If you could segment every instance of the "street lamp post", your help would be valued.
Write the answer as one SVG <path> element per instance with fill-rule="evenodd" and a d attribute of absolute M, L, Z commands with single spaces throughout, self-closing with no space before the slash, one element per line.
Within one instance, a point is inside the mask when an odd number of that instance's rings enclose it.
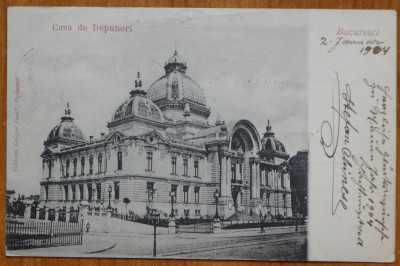
<path fill-rule="evenodd" d="M 215 215 L 213 221 L 213 231 L 214 233 L 218 233 L 220 231 L 221 227 L 220 219 L 218 213 L 218 207 L 219 193 L 218 189 L 216 189 L 214 193 L 215 202 L 216 206 L 216 210 Z"/>
<path fill-rule="evenodd" d="M 110 205 L 111 197 L 112 188 L 110 184 L 108 188 L 109 197 L 109 201 L 107 209 L 110 210 L 111 208 L 111 203 Z"/>
<path fill-rule="evenodd" d="M 217 220 L 218 219 L 219 221 L 218 208 L 219 192 L 217 188 L 214 193 L 215 202 L 216 206 L 216 211 L 215 215 L 214 220 Z"/>
<path fill-rule="evenodd" d="M 171 190 L 170 192 L 171 202 L 171 213 L 169 218 L 168 229 L 168 233 L 171 234 L 175 234 L 176 232 L 176 226 L 174 214 L 174 206 L 175 192 Z"/>

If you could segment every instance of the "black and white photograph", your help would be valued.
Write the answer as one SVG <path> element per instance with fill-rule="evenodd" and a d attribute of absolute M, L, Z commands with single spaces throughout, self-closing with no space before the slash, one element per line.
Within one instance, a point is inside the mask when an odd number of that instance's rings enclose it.
<path fill-rule="evenodd" d="M 254 10 L 55 8 L 9 8 L 8 69 L 8 125 L 6 251 L 7 256 L 198 259 L 287 261 L 308 261 L 308 239 L 310 228 L 309 207 L 313 200 L 309 195 L 309 151 L 311 134 L 309 129 L 310 69 L 310 34 L 308 13 L 289 11 L 269 12 Z"/>

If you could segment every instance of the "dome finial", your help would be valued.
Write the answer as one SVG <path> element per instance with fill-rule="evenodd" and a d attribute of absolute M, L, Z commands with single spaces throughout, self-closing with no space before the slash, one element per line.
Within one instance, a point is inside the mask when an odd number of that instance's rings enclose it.
<path fill-rule="evenodd" d="M 67 102 L 67 108 L 65 110 L 65 116 L 70 116 L 71 112 L 69 105 L 69 102 Z"/>
<path fill-rule="evenodd" d="M 223 124 L 222 123 L 221 118 L 219 114 L 217 114 L 215 125 L 215 126 L 219 126 Z"/>
<path fill-rule="evenodd" d="M 139 88 L 137 87 L 141 88 L 142 86 L 142 80 L 140 78 L 140 72 L 138 71 L 137 75 L 137 79 L 135 81 L 135 88 Z"/>
<path fill-rule="evenodd" d="M 270 119 L 268 119 L 268 124 L 266 128 L 267 132 L 271 132 L 272 126 L 270 124 Z"/>

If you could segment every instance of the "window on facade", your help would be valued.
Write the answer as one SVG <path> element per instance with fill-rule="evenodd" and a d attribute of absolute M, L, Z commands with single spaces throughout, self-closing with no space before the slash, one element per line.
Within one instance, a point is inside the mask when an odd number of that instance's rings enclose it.
<path fill-rule="evenodd" d="M 239 170 L 240 176 L 239 177 L 241 181 L 242 179 L 242 164 L 239 164 Z"/>
<path fill-rule="evenodd" d="M 61 164 L 60 167 L 61 177 L 65 176 L 64 175 L 64 165 Z"/>
<path fill-rule="evenodd" d="M 171 185 L 171 192 L 173 192 L 175 196 L 174 197 L 174 202 L 177 202 L 177 199 L 178 195 L 177 193 L 178 189 L 177 191 L 178 185 Z"/>
<path fill-rule="evenodd" d="M 262 170 L 260 168 L 259 175 L 259 180 L 260 178 L 259 182 L 260 180 L 260 185 L 264 185 L 264 182 L 262 174 Z"/>
<path fill-rule="evenodd" d="M 79 194 L 80 200 L 83 200 L 83 190 L 84 192 L 83 184 L 79 184 Z"/>
<path fill-rule="evenodd" d="M 51 175 L 52 163 L 50 159 L 48 162 L 48 178 L 51 178 Z"/>
<path fill-rule="evenodd" d="M 90 156 L 89 159 L 89 174 L 93 174 L 93 156 Z"/>
<path fill-rule="evenodd" d="M 184 171 L 183 175 L 186 176 L 188 176 L 188 159 L 183 159 L 183 165 Z"/>
<path fill-rule="evenodd" d="M 195 195 L 195 203 L 199 203 L 200 201 L 200 187 L 195 187 L 195 191 L 194 189 Z"/>
<path fill-rule="evenodd" d="M 194 161 L 194 175 L 195 177 L 199 177 L 199 161 Z"/>
<path fill-rule="evenodd" d="M 117 153 L 118 163 L 118 168 L 116 169 L 121 170 L 122 170 L 122 152 L 121 151 Z"/>
<path fill-rule="evenodd" d="M 92 193 L 93 195 L 93 191 L 92 184 L 90 183 L 87 184 L 88 196 L 88 200 L 92 200 L 93 198 Z"/>
<path fill-rule="evenodd" d="M 96 183 L 96 185 L 97 199 L 100 200 L 101 198 L 101 183 Z"/>
<path fill-rule="evenodd" d="M 235 181 L 236 181 L 236 163 L 232 163 L 231 166 L 231 174 L 232 178 L 231 179 Z"/>
<path fill-rule="evenodd" d="M 153 201 L 154 197 L 154 183 L 152 182 L 147 182 L 147 191 L 148 201 Z"/>
<path fill-rule="evenodd" d="M 147 170 L 152 171 L 153 167 L 153 154 L 152 152 L 148 152 L 147 155 Z"/>
<path fill-rule="evenodd" d="M 285 187 L 284 176 L 283 174 L 280 174 L 281 183 L 281 187 L 285 188 L 283 187 Z"/>
<path fill-rule="evenodd" d="M 189 202 L 189 186 L 184 186 L 183 188 L 184 198 L 184 202 L 187 202 L 185 203 Z"/>
<path fill-rule="evenodd" d="M 190 210 L 189 209 L 185 209 L 184 212 L 184 216 L 187 217 L 189 216 L 190 212 Z"/>
<path fill-rule="evenodd" d="M 64 187 L 64 200 L 68 200 L 68 196 L 69 198 L 68 193 L 68 187 L 66 184 Z"/>
<path fill-rule="evenodd" d="M 74 176 L 78 175 L 77 174 L 77 158 L 74 158 L 73 163 L 74 170 L 73 175 Z"/>
<path fill-rule="evenodd" d="M 70 162 L 69 158 L 66 162 L 66 175 L 68 178 L 69 174 Z"/>
<path fill-rule="evenodd" d="M 43 188 L 45 188 L 45 200 L 48 200 L 48 196 L 50 195 L 48 195 L 49 189 L 49 187 L 47 185 Z"/>
<path fill-rule="evenodd" d="M 286 202 L 287 204 L 286 200 L 287 196 L 286 198 L 287 195 L 285 194 L 281 195 L 283 196 L 283 207 L 287 207 L 286 204 L 287 206 Z"/>
<path fill-rule="evenodd" d="M 81 175 L 84 175 L 85 159 L 85 157 L 82 157 L 81 160 Z"/>
<path fill-rule="evenodd" d="M 73 185 L 71 186 L 72 194 L 72 200 L 75 200 L 76 198 L 76 189 L 75 185 Z"/>
<path fill-rule="evenodd" d="M 265 180 L 266 186 L 269 186 L 269 177 L 268 179 L 269 175 L 269 172 L 267 171 L 265 171 Z"/>
<path fill-rule="evenodd" d="M 175 174 L 177 173 L 176 168 L 177 159 L 176 157 L 172 157 L 171 163 L 172 167 L 172 172 L 170 173 Z"/>
<path fill-rule="evenodd" d="M 102 173 L 102 154 L 99 154 L 98 157 L 98 173 Z"/>
<path fill-rule="evenodd" d="M 115 199 L 119 199 L 120 187 L 120 182 L 114 182 L 114 197 Z"/>

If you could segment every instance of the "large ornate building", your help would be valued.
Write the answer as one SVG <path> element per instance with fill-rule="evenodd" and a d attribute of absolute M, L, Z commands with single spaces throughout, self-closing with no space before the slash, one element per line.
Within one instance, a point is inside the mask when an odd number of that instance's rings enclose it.
<path fill-rule="evenodd" d="M 219 216 L 226 219 L 237 213 L 260 213 L 288 217 L 292 215 L 291 202 L 290 178 L 287 161 L 289 157 L 283 144 L 276 139 L 268 121 L 266 132 L 261 139 L 255 127 L 249 120 L 240 119 L 226 123 L 218 119 L 212 126 L 208 120 L 210 112 L 203 89 L 186 74 L 187 64 L 176 52 L 164 65 L 165 74 L 151 85 L 147 90 L 143 89 L 139 72 L 135 83 L 135 87 L 127 98 L 116 110 L 107 126 L 110 131 L 106 134 L 101 134 L 98 139 L 91 137 L 87 140 L 79 127 L 74 123 L 69 105 L 59 124 L 51 130 L 44 144 L 45 148 L 41 155 L 43 164 L 43 178 L 40 184 L 41 206 L 51 210 L 63 209 L 77 210 L 86 204 L 95 209 L 104 209 L 108 207 L 109 195 L 112 208 L 118 213 L 133 212 L 138 215 L 144 215 L 150 211 L 155 211 L 167 216 L 171 209 L 171 191 L 173 191 L 175 216 L 194 218 L 215 216 L 215 190 L 219 192 L 218 208 Z M 125 198 L 129 199 L 129 204 L 124 203 Z"/>

